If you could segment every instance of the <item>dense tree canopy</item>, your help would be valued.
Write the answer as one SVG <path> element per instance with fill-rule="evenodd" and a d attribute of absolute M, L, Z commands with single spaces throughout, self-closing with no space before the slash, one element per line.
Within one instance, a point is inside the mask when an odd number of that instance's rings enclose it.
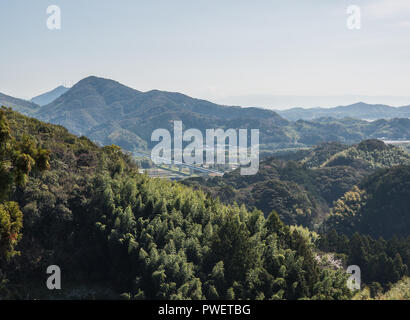
<path fill-rule="evenodd" d="M 49 168 L 49 151 L 38 147 L 33 139 L 27 135 L 23 135 L 20 139 L 15 139 L 11 132 L 10 125 L 4 110 L 0 110 L 0 266 L 2 259 L 8 259 L 16 254 L 15 247 L 18 242 L 21 238 L 22 218 L 22 214 L 17 203 L 13 202 L 7 201 L 13 186 L 18 185 L 23 185 L 27 182 L 28 174 L 34 169 L 41 170 L 45 170 Z"/>
<path fill-rule="evenodd" d="M 363 174 L 351 165 L 312 167 L 300 161 L 279 161 L 271 158 L 262 163 L 259 174 L 251 177 L 241 177 L 235 172 L 224 177 L 199 182 L 196 190 L 180 183 L 151 178 L 139 173 L 134 161 L 117 146 L 98 147 L 87 138 L 71 135 L 64 127 L 47 124 L 23 116 L 4 108 L 0 113 L 0 252 L 3 256 L 0 266 L 0 298 L 111 298 L 144 299 L 349 299 L 353 294 L 346 286 L 345 264 L 359 264 L 363 271 L 363 280 L 375 296 L 408 273 L 409 255 L 408 238 L 376 240 L 368 236 L 333 230 L 334 224 L 325 224 L 320 235 L 311 231 L 334 200 L 333 216 L 341 216 L 351 223 L 348 217 L 386 212 L 389 201 L 377 202 L 379 197 L 398 182 L 401 189 L 391 196 L 395 203 L 404 198 L 408 189 L 406 182 L 406 166 L 376 173 L 360 184 Z M 44 275 L 47 265 L 58 264 L 64 272 L 64 286 L 62 292 L 51 292 L 44 288 Z M 327 266 L 320 261 L 320 256 L 328 251 L 344 262 L 339 267 Z M 347 149 L 337 146 L 330 151 L 324 148 L 326 156 L 310 157 L 310 163 L 317 163 Z M 363 225 L 354 221 L 354 230 Z M 253 201 L 244 202 L 246 196 Z"/>
<path fill-rule="evenodd" d="M 394 235 L 404 237 L 409 236 L 410 224 L 410 165 L 393 167 L 388 169 L 380 170 L 367 178 L 357 187 L 355 187 L 335 202 L 332 212 L 324 224 L 324 230 L 330 230 L 334 227 L 338 232 L 350 235 L 355 232 L 370 235 L 376 238 L 380 237 L 389 238 L 393 237 Z"/>
<path fill-rule="evenodd" d="M 24 146 L 23 131 L 34 145 L 50 150 L 50 169 L 40 175 L 33 171 L 25 186 L 15 188 L 10 198 L 18 203 L 24 216 L 24 233 L 18 247 L 21 255 L 12 259 L 3 269 L 9 279 L 8 289 L 11 296 L 49 297 L 50 293 L 42 291 L 44 271 L 48 265 L 57 264 L 64 270 L 64 278 L 71 286 L 88 284 L 84 293 L 60 292 L 64 297 L 116 297 L 142 298 L 161 299 L 296 299 L 304 298 L 327 299 L 349 298 L 352 293 L 346 288 L 346 272 L 320 268 L 316 258 L 314 248 L 299 229 L 285 226 L 274 211 L 265 217 L 259 210 L 248 211 L 244 206 L 226 205 L 200 191 L 195 191 L 178 183 L 150 178 L 139 173 L 132 161 L 115 146 L 98 148 L 87 139 L 72 136 L 64 128 L 45 124 L 6 110 L 2 119 L 8 119 L 12 136 Z M 34 153 L 32 159 L 38 159 L 40 152 Z"/>

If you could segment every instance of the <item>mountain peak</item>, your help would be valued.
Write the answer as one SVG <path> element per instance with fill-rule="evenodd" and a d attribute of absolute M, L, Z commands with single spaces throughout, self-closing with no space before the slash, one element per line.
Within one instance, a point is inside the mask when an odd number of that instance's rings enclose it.
<path fill-rule="evenodd" d="M 37 115 L 40 119 L 65 126 L 72 132 L 79 135 L 87 134 L 96 141 L 102 144 L 108 144 L 115 143 L 132 151 L 140 138 L 148 142 L 153 128 L 168 128 L 170 124 L 169 120 L 182 120 L 188 125 L 202 129 L 209 128 L 213 126 L 234 127 L 270 128 L 274 125 L 282 126 L 289 123 L 271 110 L 223 106 L 207 101 L 193 98 L 180 93 L 155 90 L 141 92 L 126 86 L 116 81 L 93 76 L 89 76 L 79 81 L 69 90 L 54 101 L 41 108 Z"/>
<path fill-rule="evenodd" d="M 116 81 L 106 78 L 99 77 L 92 75 L 91 75 L 84 78 L 77 82 L 77 84 L 80 83 L 99 82 L 102 81 L 111 81 L 116 82 Z"/>
<path fill-rule="evenodd" d="M 367 106 L 371 106 L 371 105 L 366 103 L 362 101 L 359 101 L 359 102 L 349 105 L 352 106 L 363 106 L 363 105 Z"/>
<path fill-rule="evenodd" d="M 359 102 L 355 103 L 344 107 L 365 107 L 370 109 L 381 108 L 379 107 L 388 108 L 393 108 L 393 107 L 381 104 L 370 104 L 363 102 Z"/>
<path fill-rule="evenodd" d="M 110 92 L 115 90 L 118 94 L 120 93 L 128 97 L 132 95 L 138 94 L 142 92 L 124 85 L 117 81 L 110 79 L 95 76 L 91 75 L 77 82 L 71 89 L 75 91 L 79 89 L 85 90 L 83 89 L 87 88 L 90 90 L 96 90 L 97 94 L 105 95 L 106 92 Z"/>
<path fill-rule="evenodd" d="M 50 103 L 61 96 L 63 94 L 69 90 L 70 89 L 62 85 L 61 85 L 52 90 L 37 96 L 31 99 L 31 101 L 41 106 L 43 106 Z"/>

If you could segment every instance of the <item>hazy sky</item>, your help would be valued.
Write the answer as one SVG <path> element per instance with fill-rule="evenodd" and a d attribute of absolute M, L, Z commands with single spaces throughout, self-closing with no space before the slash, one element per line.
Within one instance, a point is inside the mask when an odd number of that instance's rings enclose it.
<path fill-rule="evenodd" d="M 133 88 L 144 91 L 155 89 L 181 92 L 196 97 L 205 98 L 216 102 L 281 108 L 295 104 L 305 106 L 339 104 L 364 97 L 369 101 L 396 104 L 410 104 L 410 82 L 410 0 L 280 0 L 146 0 L 35 0 L 0 0 L 0 92 L 17 97 L 30 98 L 62 84 L 72 85 L 86 76 L 93 75 L 114 79 Z M 46 25 L 48 5 L 60 5 L 62 18 L 62 30 L 49 30 Z M 361 30 L 349 30 L 346 25 L 348 15 L 346 11 L 349 5 L 359 5 L 362 10 Z"/>

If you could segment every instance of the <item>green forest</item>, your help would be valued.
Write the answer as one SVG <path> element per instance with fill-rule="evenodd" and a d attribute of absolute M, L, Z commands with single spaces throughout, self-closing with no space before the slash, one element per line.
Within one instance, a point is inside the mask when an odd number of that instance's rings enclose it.
<path fill-rule="evenodd" d="M 293 299 L 371 299 L 408 298 L 410 253 L 409 217 L 410 181 L 410 155 L 404 151 L 375 140 L 368 140 L 355 145 L 323 144 L 306 151 L 263 160 L 258 175 L 243 177 L 236 171 L 217 178 L 192 178 L 182 183 L 153 178 L 141 173 L 130 155 L 114 145 L 99 147 L 86 137 L 72 135 L 62 126 L 47 124 L 3 107 L 0 112 L 0 299 Z M 63 290 L 51 291 L 45 287 L 46 271 L 48 265 L 60 265 L 63 276 Z M 346 267 L 353 264 L 361 267 L 363 291 L 355 292 L 348 289 Z"/>

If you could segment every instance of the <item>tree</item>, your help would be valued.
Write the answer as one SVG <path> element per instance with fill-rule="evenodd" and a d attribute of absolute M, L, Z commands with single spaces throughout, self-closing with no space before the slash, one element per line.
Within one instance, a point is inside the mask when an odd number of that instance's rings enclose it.
<path fill-rule="evenodd" d="M 22 236 L 20 232 L 23 222 L 23 215 L 19 208 L 18 204 L 15 202 L 5 202 L 2 204 L 0 204 L 0 262 L 2 258 L 9 259 L 18 253 L 18 252 L 14 250 L 16 245 Z"/>
<path fill-rule="evenodd" d="M 37 148 L 33 139 L 29 135 L 23 135 L 19 142 L 12 136 L 11 129 L 4 110 L 0 110 L 0 259 L 8 259 L 18 253 L 14 249 L 18 242 L 22 238 L 21 230 L 23 223 L 23 215 L 17 203 L 6 201 L 13 185 L 17 185 L 22 186 L 26 183 L 28 174 L 35 168 L 42 170 L 49 169 L 49 151 L 41 148 Z"/>

